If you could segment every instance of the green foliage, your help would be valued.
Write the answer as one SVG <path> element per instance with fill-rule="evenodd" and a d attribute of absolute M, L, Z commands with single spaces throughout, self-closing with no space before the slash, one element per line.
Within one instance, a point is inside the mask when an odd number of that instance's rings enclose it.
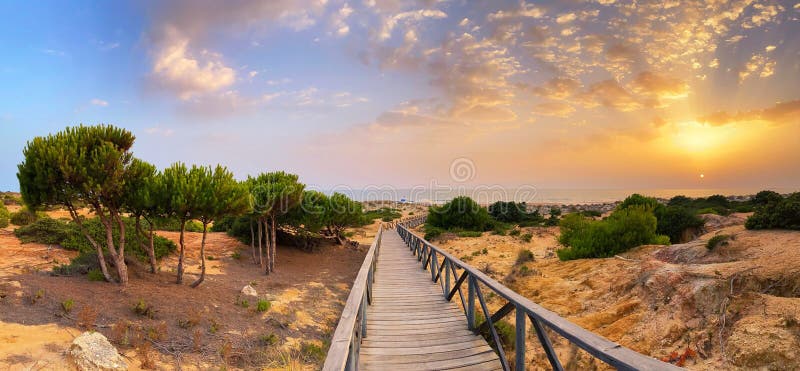
<path fill-rule="evenodd" d="M 776 192 L 768 190 L 764 190 L 759 192 L 755 195 L 751 201 L 756 206 L 765 206 L 771 203 L 777 203 L 783 201 L 783 196 Z"/>
<path fill-rule="evenodd" d="M 635 206 L 645 209 L 645 210 L 654 211 L 660 208 L 665 207 L 654 198 L 645 196 L 638 194 L 633 194 L 625 199 L 617 208 L 617 210 L 623 210 Z"/>
<path fill-rule="evenodd" d="M 706 248 L 711 251 L 715 249 L 720 246 L 724 246 L 727 245 L 729 240 L 732 239 L 732 236 L 725 234 L 720 234 L 712 237 L 706 244 Z"/>
<path fill-rule="evenodd" d="M 277 344 L 278 340 L 278 336 L 273 333 L 271 333 L 267 335 L 263 335 L 259 336 L 259 344 L 262 346 L 269 346 Z"/>
<path fill-rule="evenodd" d="M 30 224 L 41 218 L 45 218 L 48 216 L 42 212 L 33 212 L 28 207 L 23 207 L 16 212 L 10 214 L 10 223 L 19 226 L 25 226 Z"/>
<path fill-rule="evenodd" d="M 61 307 L 65 314 L 69 314 L 73 308 L 74 307 L 74 303 L 73 299 L 69 299 L 62 301 L 61 306 Z"/>
<path fill-rule="evenodd" d="M 513 350 L 515 346 L 516 333 L 515 328 L 510 322 L 502 319 L 493 323 L 494 326 L 504 350 Z M 497 346 L 491 333 L 491 331 L 488 327 L 480 332 L 480 333 L 486 340 L 492 348 L 497 349 Z M 485 321 L 485 317 L 482 311 L 478 309 L 475 313 L 476 322 L 479 326 Z"/>
<path fill-rule="evenodd" d="M 508 234 L 511 236 L 519 236 L 521 234 L 521 230 L 519 229 L 512 229 Z"/>
<path fill-rule="evenodd" d="M 781 229 L 800 230 L 800 191 L 779 200 L 775 198 L 767 201 L 767 203 L 757 207 L 755 213 L 746 220 L 745 227 L 748 229 Z"/>
<path fill-rule="evenodd" d="M 455 234 L 459 237 L 463 237 L 467 238 L 472 237 L 480 237 L 482 236 L 482 232 L 478 231 L 459 231 Z"/>
<path fill-rule="evenodd" d="M 584 217 L 579 214 L 569 214 L 561 222 L 561 235 L 558 241 L 568 247 L 556 251 L 561 261 L 575 259 L 609 257 L 644 244 L 651 244 L 664 241 L 656 233 L 656 218 L 650 210 L 648 205 L 638 204 L 620 208 L 605 220 L 596 221 Z"/>
<path fill-rule="evenodd" d="M 175 217 L 170 216 L 168 217 L 153 217 L 149 218 L 153 223 L 155 230 L 166 231 L 179 232 L 181 228 L 180 229 L 181 220 Z M 185 224 L 185 231 L 190 232 L 194 232 L 201 233 L 203 230 L 203 226 L 201 222 L 194 220 L 187 220 Z"/>
<path fill-rule="evenodd" d="M 14 232 L 17 238 L 24 243 L 29 243 L 31 242 L 45 244 L 60 244 L 69 236 L 75 233 L 79 233 L 79 231 L 69 223 L 62 220 L 47 218 L 42 218 L 30 224 L 17 228 Z"/>
<path fill-rule="evenodd" d="M 95 250 L 74 223 L 68 223 L 70 231 L 62 241 L 54 243 L 60 243 L 65 249 L 74 250 L 86 253 L 95 251 Z M 160 259 L 172 252 L 176 249 L 176 245 L 170 240 L 161 236 L 156 235 L 154 238 L 154 247 L 156 259 Z M 105 229 L 99 218 L 92 218 L 84 221 L 84 226 L 90 235 L 98 242 L 105 241 Z M 137 243 L 126 243 L 125 250 L 127 254 L 131 254 L 142 261 L 146 261 L 148 256 L 146 252 Z M 125 226 L 126 241 L 132 242 L 138 238 L 135 228 L 135 221 L 130 218 L 123 218 Z M 113 229 L 113 234 L 115 243 L 119 242 L 119 234 L 117 229 Z M 41 219 L 34 224 L 41 222 Z"/>
<path fill-rule="evenodd" d="M 105 281 L 105 278 L 101 270 L 97 268 L 88 271 L 87 275 L 87 279 L 90 281 L 97 282 Z"/>
<path fill-rule="evenodd" d="M 316 363 L 322 362 L 325 358 L 325 351 L 319 346 L 315 344 L 307 342 L 302 342 L 300 349 L 300 354 L 303 359 L 307 362 L 311 362 Z"/>
<path fill-rule="evenodd" d="M 528 233 L 526 233 L 522 235 L 521 234 L 520 238 L 522 241 L 527 243 L 531 241 L 532 239 L 532 234 Z"/>
<path fill-rule="evenodd" d="M 4 228 L 8 226 L 9 224 L 10 214 L 8 210 L 4 204 L 0 204 L 0 228 Z"/>
<path fill-rule="evenodd" d="M 139 299 L 137 303 L 132 306 L 132 311 L 136 314 L 141 316 L 145 316 L 149 318 L 153 318 L 154 314 L 154 309 L 149 305 L 142 299 Z"/>
<path fill-rule="evenodd" d="M 271 302 L 270 301 L 261 299 L 257 303 L 257 308 L 256 308 L 258 312 L 265 312 L 269 310 L 271 306 Z"/>
<path fill-rule="evenodd" d="M 402 215 L 398 209 L 386 207 L 381 207 L 383 208 L 373 210 L 365 211 L 363 217 L 363 225 L 370 224 L 376 219 L 380 219 L 385 222 L 390 222 L 394 220 L 402 217 Z"/>
<path fill-rule="evenodd" d="M 492 229 L 492 221 L 486 209 L 480 206 L 473 200 L 466 196 L 460 196 L 439 207 L 435 206 L 431 206 L 425 224 L 446 230 L 451 230 L 456 229 L 472 231 L 486 231 Z"/>
<path fill-rule="evenodd" d="M 669 242 L 674 243 L 681 243 L 683 233 L 688 229 L 696 229 L 700 228 L 704 225 L 704 221 L 700 218 L 692 211 L 682 206 L 667 206 L 656 210 L 655 214 L 657 221 L 657 228 L 656 232 L 660 235 L 665 235 L 669 237 Z"/>
<path fill-rule="evenodd" d="M 438 237 L 444 233 L 446 231 L 441 228 L 435 227 L 425 223 L 424 227 L 424 231 L 425 233 L 423 237 L 424 239 L 429 241 Z"/>
<path fill-rule="evenodd" d="M 545 221 L 545 225 L 548 226 L 554 226 L 559 225 L 559 223 L 560 217 L 562 213 L 560 208 L 554 207 L 552 207 L 549 212 L 549 216 Z"/>

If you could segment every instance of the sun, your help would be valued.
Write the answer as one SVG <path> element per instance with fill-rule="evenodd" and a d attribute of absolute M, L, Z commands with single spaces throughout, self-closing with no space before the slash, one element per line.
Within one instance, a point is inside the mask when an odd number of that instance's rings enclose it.
<path fill-rule="evenodd" d="M 714 150 L 723 144 L 729 136 L 728 131 L 724 128 L 708 126 L 694 121 L 679 123 L 676 127 L 676 131 L 673 139 L 675 145 L 691 153 L 702 153 Z"/>
<path fill-rule="evenodd" d="M 702 179 L 706 176 L 704 174 L 700 174 L 699 178 L 700 177 Z"/>

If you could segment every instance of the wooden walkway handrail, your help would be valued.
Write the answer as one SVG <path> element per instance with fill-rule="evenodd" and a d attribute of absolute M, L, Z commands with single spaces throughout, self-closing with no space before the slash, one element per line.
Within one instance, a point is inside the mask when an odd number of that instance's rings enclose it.
<path fill-rule="evenodd" d="M 589 331 L 546 309 L 515 292 L 450 254 L 408 230 L 424 222 L 416 218 L 399 223 L 396 227 L 401 237 L 422 264 L 422 268 L 430 271 L 432 281 L 440 284 L 445 299 L 449 301 L 458 294 L 470 328 L 474 331 L 488 327 L 496 344 L 501 343 L 493 324 L 513 311 L 516 313 L 516 348 L 515 370 L 525 370 L 526 323 L 529 319 L 551 365 L 554 370 L 564 370 L 545 331 L 545 326 L 557 333 L 602 361 L 620 370 L 680 370 L 680 368 L 636 352 Z M 489 312 L 478 281 L 508 302 L 494 314 Z M 476 324 L 476 297 L 486 320 L 480 324 Z M 504 369 L 511 369 L 501 346 L 497 348 Z M 465 281 L 468 287 L 466 299 L 462 291 L 461 286 Z M 451 288 L 451 275 L 455 281 Z"/>
<path fill-rule="evenodd" d="M 335 331 L 333 335 L 324 365 L 322 369 L 328 371 L 357 370 L 358 356 L 362 338 L 366 335 L 367 328 L 366 313 L 367 306 L 372 300 L 372 285 L 374 281 L 375 266 L 380 250 L 381 239 L 384 226 L 380 226 L 354 282 Z"/>

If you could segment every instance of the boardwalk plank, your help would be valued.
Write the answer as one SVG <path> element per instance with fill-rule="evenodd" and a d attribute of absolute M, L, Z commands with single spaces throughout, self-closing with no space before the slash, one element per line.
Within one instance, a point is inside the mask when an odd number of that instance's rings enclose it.
<path fill-rule="evenodd" d="M 432 282 L 430 272 L 422 269 L 422 265 L 403 242 L 394 230 L 386 230 L 382 236 L 381 251 L 378 258 L 372 295 L 373 300 L 367 311 L 367 335 L 362 342 L 359 357 L 359 368 L 365 370 L 438 370 L 454 368 L 464 368 L 470 370 L 492 370 L 501 368 L 498 356 L 481 337 L 468 330 L 465 316 L 459 306 L 444 299 L 440 283 Z"/>

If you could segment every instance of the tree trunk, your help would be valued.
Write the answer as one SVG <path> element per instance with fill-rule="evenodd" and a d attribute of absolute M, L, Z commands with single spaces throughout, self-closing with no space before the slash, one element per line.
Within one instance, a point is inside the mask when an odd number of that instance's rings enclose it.
<path fill-rule="evenodd" d="M 125 252 L 124 250 L 126 241 L 125 230 L 125 225 L 123 220 L 121 216 L 115 211 L 111 211 L 111 215 L 116 221 L 119 227 L 119 234 L 120 238 L 119 240 L 118 251 L 116 259 L 117 263 L 117 269 L 121 285 L 127 285 L 128 281 L 127 265 L 125 262 Z"/>
<path fill-rule="evenodd" d="M 184 237 L 185 227 L 186 221 L 181 219 L 181 224 L 179 241 L 180 249 L 178 265 L 177 270 L 177 278 L 176 283 L 181 285 L 183 277 L 183 273 L 184 267 L 183 269 L 184 251 Z"/>
<path fill-rule="evenodd" d="M 150 269 L 151 273 L 156 273 L 156 262 L 154 250 L 153 232 L 153 228 L 152 224 L 148 219 L 149 230 L 149 234 L 144 233 L 141 227 L 141 216 L 136 216 L 135 223 L 136 232 L 137 240 L 141 248 L 145 250 L 148 256 L 150 263 Z M 142 237 L 147 237 L 149 240 L 149 245 L 148 245 L 140 241 Z"/>
<path fill-rule="evenodd" d="M 257 263 L 257 260 L 255 246 L 255 238 L 253 225 L 253 221 L 251 218 L 249 221 L 250 226 L 251 238 L 251 244 L 253 263 Z"/>
<path fill-rule="evenodd" d="M 151 273 L 155 274 L 157 271 L 157 264 L 154 247 L 154 227 L 152 223 L 148 219 L 149 229 L 149 246 L 148 253 L 150 260 L 151 269 Z"/>
<path fill-rule="evenodd" d="M 127 283 L 127 270 L 124 262 L 117 252 L 113 237 L 113 227 L 114 221 L 113 211 L 109 210 L 109 214 L 107 217 L 99 206 L 94 206 L 96 213 L 104 226 L 106 233 L 107 250 L 117 270 L 119 276 L 118 278 L 118 282 L 123 285 Z"/>
<path fill-rule="evenodd" d="M 272 249 L 270 245 L 272 244 L 272 228 L 269 227 L 269 219 L 265 217 L 263 221 L 264 225 L 264 229 L 266 232 L 265 239 L 265 243 L 264 250 L 266 250 L 267 255 L 266 264 L 264 264 L 264 271 L 268 276 L 270 271 L 269 268 L 269 263 L 272 258 Z"/>
<path fill-rule="evenodd" d="M 263 269 L 264 265 L 262 251 L 262 226 L 260 218 L 258 220 L 257 218 L 258 230 L 257 234 L 258 238 L 258 263 Z"/>
<path fill-rule="evenodd" d="M 271 273 L 275 271 L 276 249 L 277 244 L 276 243 L 276 237 L 277 233 L 276 228 L 276 220 L 275 216 L 272 216 L 271 219 L 271 249 L 269 264 L 269 272 Z"/>
<path fill-rule="evenodd" d="M 73 220 L 78 226 L 82 233 L 96 250 L 100 267 L 106 281 L 109 282 L 113 282 L 113 279 L 109 273 L 103 252 L 102 246 L 91 236 L 85 228 L 80 217 L 71 205 L 67 207 Z"/>
<path fill-rule="evenodd" d="M 206 239 L 208 222 L 204 222 L 203 225 L 203 236 L 202 236 L 200 253 L 201 261 L 201 271 L 200 276 L 195 282 L 190 285 L 193 288 L 195 288 L 201 284 L 204 280 L 206 269 L 204 250 Z"/>

